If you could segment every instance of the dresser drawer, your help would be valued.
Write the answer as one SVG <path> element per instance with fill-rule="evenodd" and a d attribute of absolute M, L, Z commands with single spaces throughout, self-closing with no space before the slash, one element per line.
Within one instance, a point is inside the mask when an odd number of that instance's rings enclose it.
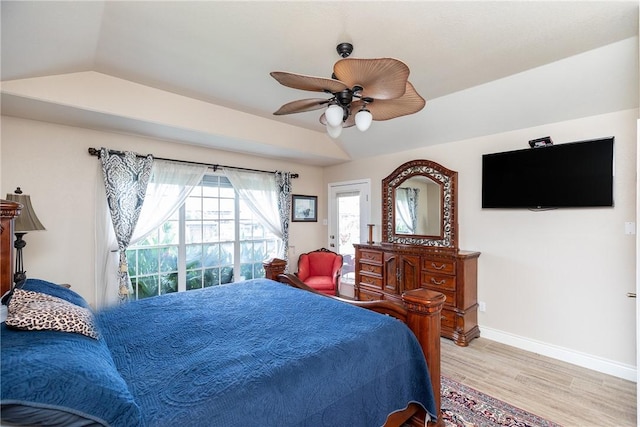
<path fill-rule="evenodd" d="M 382 265 L 369 264 L 365 263 L 360 263 L 359 266 L 360 271 L 363 272 L 368 273 L 372 275 L 382 276 Z"/>
<path fill-rule="evenodd" d="M 377 277 L 364 274 L 360 274 L 360 283 L 362 283 L 376 288 L 377 289 L 382 289 L 383 287 L 383 281 L 381 277 Z"/>
<path fill-rule="evenodd" d="M 453 330 L 455 326 L 456 321 L 455 320 L 455 313 L 452 311 L 446 310 L 442 310 L 441 313 L 441 327 L 442 329 L 446 329 Z"/>
<path fill-rule="evenodd" d="M 427 289 L 439 292 L 445 295 L 446 299 L 445 298 L 444 306 L 455 308 L 456 304 L 456 295 L 455 291 L 443 289 L 431 286 L 422 286 Z"/>
<path fill-rule="evenodd" d="M 450 276 L 434 274 L 428 272 L 422 271 L 422 287 L 427 286 L 436 290 L 441 291 L 444 289 L 455 290 L 456 288 L 456 276 Z"/>
<path fill-rule="evenodd" d="M 360 287 L 358 292 L 357 299 L 361 301 L 371 301 L 384 299 L 381 293 L 375 292 L 366 288 Z"/>
<path fill-rule="evenodd" d="M 382 264 L 383 257 L 383 253 L 380 251 L 375 251 L 363 249 L 360 252 L 361 259 L 359 260 L 364 261 L 369 261 L 375 263 Z"/>
<path fill-rule="evenodd" d="M 423 258 L 423 270 L 426 270 L 432 272 L 444 274 L 455 274 L 456 268 L 456 264 L 455 260 L 441 259 L 435 259 Z"/>

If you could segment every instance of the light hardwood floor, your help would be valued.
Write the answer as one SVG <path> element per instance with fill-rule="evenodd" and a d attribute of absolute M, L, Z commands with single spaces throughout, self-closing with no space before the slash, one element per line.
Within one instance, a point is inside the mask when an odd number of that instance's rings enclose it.
<path fill-rule="evenodd" d="M 450 340 L 442 339 L 442 374 L 464 384 L 508 403 L 566 427 L 596 426 L 600 427 L 609 426 L 613 427 L 636 426 L 636 383 L 628 381 L 580 367 L 482 338 L 472 340 L 468 347 L 458 347 Z"/>

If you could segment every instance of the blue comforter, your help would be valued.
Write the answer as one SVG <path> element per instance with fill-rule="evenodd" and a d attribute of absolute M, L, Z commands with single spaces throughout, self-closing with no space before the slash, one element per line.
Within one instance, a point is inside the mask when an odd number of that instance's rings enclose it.
<path fill-rule="evenodd" d="M 126 384 L 140 416 L 139 425 L 158 426 L 313 426 L 381 426 L 390 412 L 405 408 L 409 402 L 419 402 L 432 414 L 436 411 L 427 368 L 418 343 L 411 331 L 397 320 L 318 295 L 264 279 L 145 299 L 96 314 L 102 342 L 106 343 L 117 371 Z M 95 400 L 95 396 L 85 395 L 86 400 Z"/>

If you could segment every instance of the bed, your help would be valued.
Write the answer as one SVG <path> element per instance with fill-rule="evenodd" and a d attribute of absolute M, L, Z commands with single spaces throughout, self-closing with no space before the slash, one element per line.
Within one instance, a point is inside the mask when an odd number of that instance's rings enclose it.
<path fill-rule="evenodd" d="M 150 298 L 92 313 L 94 338 L 83 333 L 54 330 L 26 331 L 1 323 L 2 392 L 2 425 L 132 426 L 364 426 L 423 425 L 430 419 L 437 423 L 440 406 L 439 389 L 439 313 L 444 297 L 422 289 L 405 295 L 405 306 L 381 302 L 361 303 L 372 311 L 311 291 L 293 277 L 267 265 L 268 278 Z M 89 311 L 87 302 L 72 290 L 41 280 L 29 279 L 11 298 L 15 308 L 30 298 L 51 298 Z"/>

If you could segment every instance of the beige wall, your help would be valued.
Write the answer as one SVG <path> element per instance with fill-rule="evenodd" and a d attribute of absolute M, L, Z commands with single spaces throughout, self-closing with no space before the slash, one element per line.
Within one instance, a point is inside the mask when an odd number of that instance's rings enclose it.
<path fill-rule="evenodd" d="M 372 222 L 376 224 L 375 242 L 380 240 L 381 198 L 379 182 L 401 164 L 411 159 L 429 159 L 459 172 L 459 244 L 462 249 L 480 251 L 478 285 L 479 300 L 486 303 L 486 312 L 479 314 L 480 327 L 484 336 L 625 377 L 634 377 L 636 359 L 635 336 L 635 301 L 625 294 L 635 290 L 635 235 L 624 235 L 624 223 L 636 219 L 636 123 L 638 109 L 625 111 L 524 129 L 362 160 L 327 168 L 324 175 L 328 182 L 370 178 L 372 182 Z M 481 209 L 481 155 L 487 153 L 526 148 L 528 140 L 549 135 L 557 143 L 584 140 L 615 135 L 615 208 L 569 209 L 543 211 Z"/>
<path fill-rule="evenodd" d="M 24 236 L 28 246 L 24 249 L 25 268 L 29 277 L 46 279 L 59 283 L 68 283 L 91 303 L 95 300 L 94 279 L 94 244 L 96 183 L 101 179 L 98 158 L 89 155 L 86 149 L 105 147 L 120 150 L 130 150 L 162 157 L 268 170 L 285 170 L 301 174 L 293 182 L 294 194 L 318 195 L 319 212 L 326 212 L 326 199 L 322 168 L 178 144 L 125 135 L 95 131 L 3 116 L 1 131 L 0 195 L 4 196 L 19 186 L 31 197 L 34 208 L 46 231 L 32 232 Z M 321 220 L 316 223 L 290 223 L 290 244 L 295 247 L 297 254 L 322 247 L 326 241 L 326 232 Z"/>

